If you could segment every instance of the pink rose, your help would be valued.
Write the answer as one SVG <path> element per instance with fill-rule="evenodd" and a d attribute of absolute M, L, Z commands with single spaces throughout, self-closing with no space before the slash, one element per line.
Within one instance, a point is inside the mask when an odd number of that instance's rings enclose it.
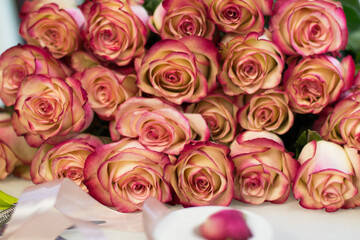
<path fill-rule="evenodd" d="M 46 144 L 44 144 L 40 147 L 31 164 L 31 177 L 33 182 L 37 184 L 63 178 L 69 178 L 82 188 L 84 191 L 88 191 L 86 187 L 83 183 L 84 179 L 83 170 L 86 158 L 98 147 L 102 145 L 102 141 L 97 137 L 87 134 L 81 134 L 71 139 L 53 146 Z"/>
<path fill-rule="evenodd" d="M 80 40 L 80 29 L 75 19 L 67 11 L 60 9 L 58 5 L 54 3 L 49 3 L 34 11 L 30 12 L 24 16 L 21 23 L 19 32 L 28 44 L 39 46 L 43 48 L 47 48 L 52 55 L 56 58 L 61 58 L 68 55 L 78 49 Z"/>
<path fill-rule="evenodd" d="M 275 3 L 274 12 L 270 24 L 270 29 L 273 33 L 273 38 L 275 42 L 286 55 L 300 55 L 307 56 L 316 54 L 320 54 L 328 52 L 338 52 L 346 47 L 348 39 L 348 31 L 346 23 L 346 18 L 342 7 L 341 2 L 328 0 L 280 0 Z"/>
<path fill-rule="evenodd" d="M 321 116 L 315 124 L 316 128 L 323 139 L 334 142 L 340 144 L 346 144 L 350 147 L 353 147 L 360 150 L 360 128 L 359 130 L 360 122 L 360 95 L 356 93 L 356 95 L 346 98 L 337 102 L 333 108 L 328 108 L 323 111 L 320 115 Z"/>
<path fill-rule="evenodd" d="M 294 178 L 298 168 L 298 162 L 293 158 L 291 153 L 287 152 L 281 139 L 276 134 L 264 131 L 246 131 L 237 136 L 236 140 L 230 145 L 231 152 L 230 154 L 233 160 L 235 168 L 234 183 L 234 198 L 245 203 L 260 204 L 266 201 L 274 203 L 282 203 L 287 200 L 291 189 L 291 184 Z"/>
<path fill-rule="evenodd" d="M 210 142 L 205 142 L 199 141 L 187 145 L 181 153 L 175 163 L 166 166 L 164 178 L 170 183 L 175 192 L 179 202 L 184 206 L 224 205 L 225 206 L 229 205 L 233 197 L 233 166 L 231 161 L 228 156 L 229 150 L 227 146 Z"/>
<path fill-rule="evenodd" d="M 344 207 L 345 202 L 353 198 L 358 192 L 353 180 L 354 171 L 352 163 L 343 147 L 334 143 L 322 140 L 320 142 L 312 141 L 304 146 L 298 158 L 298 161 L 301 165 L 294 180 L 293 192 L 295 198 L 300 200 L 300 205 L 305 208 L 312 209 L 320 209 L 325 208 L 327 212 L 332 212 Z"/>
<path fill-rule="evenodd" d="M 79 78 L 82 86 L 87 93 L 88 99 L 89 104 L 94 111 L 101 119 L 106 120 L 113 120 L 115 117 L 116 111 L 119 105 L 124 102 L 129 98 L 137 95 L 139 91 L 136 85 L 136 77 L 134 74 L 124 75 L 119 73 L 114 70 L 109 69 L 102 66 L 93 66 L 95 67 L 86 68 Z"/>
<path fill-rule="evenodd" d="M 85 28 L 81 31 L 86 43 L 86 47 L 92 51 L 99 59 L 109 62 L 113 62 L 120 66 L 124 66 L 130 63 L 135 58 L 140 56 L 144 53 L 145 49 L 144 47 L 146 42 L 147 29 L 140 19 L 134 13 L 131 9 L 127 1 L 113 0 L 100 0 L 95 1 L 86 1 L 80 6 L 86 19 Z"/>
<path fill-rule="evenodd" d="M 291 63 L 289 67 L 284 74 L 283 85 L 285 90 L 289 96 L 291 110 L 297 113 L 305 114 L 310 113 L 317 114 L 329 104 L 339 99 L 347 79 L 344 78 L 345 74 L 345 70 L 337 59 L 333 57 L 325 55 L 319 55 L 317 56 L 311 56 L 304 58 L 298 63 L 295 62 Z"/>
<path fill-rule="evenodd" d="M 261 10 L 258 5 L 258 0 L 211 0 L 205 0 L 209 8 L 209 15 L 212 20 L 222 32 L 230 32 L 245 35 L 251 32 L 263 32 L 264 19 L 263 14 Z"/>
<path fill-rule="evenodd" d="M 263 91 L 257 94 L 252 95 L 247 104 L 241 108 L 238 114 L 238 120 L 242 128 L 247 130 L 258 131 L 264 130 L 273 132 L 277 134 L 284 134 L 292 127 L 294 120 L 294 115 L 290 109 L 289 105 L 289 99 L 286 93 L 279 89 L 271 89 Z"/>
<path fill-rule="evenodd" d="M 42 48 L 30 45 L 18 45 L 8 49 L 0 56 L 0 97 L 6 106 L 11 106 L 15 104 L 16 96 L 19 87 L 22 82 L 28 75 L 35 74 L 48 74 L 55 77 L 65 78 L 70 72 L 68 68 L 55 59 L 46 51 Z"/>
<path fill-rule="evenodd" d="M 89 194 L 101 203 L 113 207 L 122 212 L 134 212 L 142 209 L 142 204 L 148 197 L 152 196 L 164 203 L 171 200 L 171 193 L 168 185 L 163 178 L 163 170 L 166 164 L 170 163 L 168 156 L 164 154 L 145 149 L 138 141 L 124 138 L 120 141 L 104 145 L 98 148 L 87 158 L 84 170 L 85 184 L 89 190 Z"/>
<path fill-rule="evenodd" d="M 239 36 L 228 39 L 228 37 L 224 38 L 220 48 L 222 63 L 222 67 L 219 76 L 219 81 L 225 93 L 232 96 L 244 93 L 247 94 L 252 94 L 259 90 L 273 88 L 279 85 L 281 81 L 283 68 L 284 68 L 284 56 L 275 44 L 256 33 L 251 33 L 245 37 Z"/>
<path fill-rule="evenodd" d="M 215 29 L 214 23 L 209 18 L 208 20 L 206 5 L 201 1 L 195 1 L 187 0 L 183 1 L 171 0 L 163 0 L 155 10 L 153 16 L 150 17 L 149 22 L 149 26 L 152 31 L 160 35 L 162 39 L 178 39 L 187 36 L 194 36 L 192 35 L 203 37 L 212 40 Z"/>
<path fill-rule="evenodd" d="M 360 186 L 360 155 L 359 150 L 349 146 L 345 145 L 344 149 L 350 160 L 354 171 L 354 175 L 352 177 L 353 183 L 356 187 L 358 189 L 358 193 L 356 195 L 349 199 L 345 201 L 343 206 L 341 207 L 346 209 L 349 208 L 354 208 L 360 206 L 360 190 L 359 192 Z"/>
<path fill-rule="evenodd" d="M 119 140 L 120 136 L 135 138 L 148 149 L 169 154 L 176 155 L 180 153 L 186 144 L 190 142 L 194 137 L 192 132 L 193 130 L 189 121 L 192 121 L 187 118 L 192 116 L 186 116 L 175 108 L 158 99 L 154 98 L 133 97 L 121 104 L 115 116 L 115 121 L 111 124 L 115 126 L 110 128 L 113 141 Z M 209 136 L 207 127 L 205 121 L 199 120 L 195 123 L 201 126 L 195 126 L 205 132 L 200 134 L 204 139 L 208 139 Z"/>
<path fill-rule="evenodd" d="M 191 113 L 198 113 L 202 115 L 206 122 L 209 128 L 212 140 L 217 141 L 221 143 L 229 143 L 234 139 L 238 125 L 236 116 L 238 109 L 237 105 L 233 103 L 234 102 L 223 94 L 212 93 L 214 94 L 210 94 L 198 102 L 190 105 L 186 108 L 186 112 Z"/>
<path fill-rule="evenodd" d="M 77 133 L 88 127 L 91 122 L 93 117 L 93 113 L 87 101 L 86 93 L 81 87 L 81 82 L 69 77 L 65 79 L 58 78 L 45 75 L 29 75 L 22 83 L 18 91 L 14 112 L 12 120 L 14 129 L 18 135 L 23 135 L 26 139 L 29 145 L 35 147 L 39 147 L 42 143 L 46 142 L 53 145 L 70 138 Z"/>
<path fill-rule="evenodd" d="M 157 42 L 151 47 L 142 60 L 135 63 L 138 80 L 138 86 L 142 91 L 165 99 L 179 105 L 184 102 L 195 102 L 206 96 L 208 92 L 212 91 L 216 86 L 216 76 L 218 72 L 218 56 L 217 49 L 213 42 L 204 38 L 196 36 L 192 36 L 174 40 L 168 39 Z"/>
<path fill-rule="evenodd" d="M 18 161 L 19 162 L 26 165 L 30 165 L 32 160 L 35 155 L 37 151 L 37 148 L 34 148 L 28 145 L 28 144 L 23 136 L 17 136 L 17 135 L 12 125 L 12 122 L 11 113 L 1 112 L 0 115 L 0 142 L 8 146 L 8 147 L 14 155 Z"/>

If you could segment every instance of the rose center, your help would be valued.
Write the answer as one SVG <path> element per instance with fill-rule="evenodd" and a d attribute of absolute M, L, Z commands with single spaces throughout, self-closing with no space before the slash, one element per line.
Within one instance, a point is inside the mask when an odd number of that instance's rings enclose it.
<path fill-rule="evenodd" d="M 210 188 L 210 184 L 208 180 L 207 181 L 206 177 L 202 176 L 196 176 L 195 184 L 196 188 L 199 192 L 205 192 Z"/>
<path fill-rule="evenodd" d="M 238 20 L 241 16 L 241 15 L 240 11 L 235 7 L 231 6 L 227 8 L 223 11 L 223 15 L 227 18 L 226 19 L 233 21 L 238 21 Z"/>
<path fill-rule="evenodd" d="M 188 20 L 184 20 L 180 27 L 181 29 L 185 36 L 186 35 L 194 35 L 195 33 L 195 29 L 196 29 L 193 22 L 187 19 Z"/>
<path fill-rule="evenodd" d="M 97 101 L 101 103 L 105 103 L 109 101 L 110 96 L 109 92 L 109 88 L 106 86 L 100 85 L 102 86 L 98 86 L 98 88 L 96 90 L 96 97 Z"/>
<path fill-rule="evenodd" d="M 169 71 L 171 72 L 166 72 L 164 75 L 164 80 L 165 78 L 166 82 L 174 84 L 180 82 L 181 80 L 181 74 L 179 72 L 175 71 Z"/>

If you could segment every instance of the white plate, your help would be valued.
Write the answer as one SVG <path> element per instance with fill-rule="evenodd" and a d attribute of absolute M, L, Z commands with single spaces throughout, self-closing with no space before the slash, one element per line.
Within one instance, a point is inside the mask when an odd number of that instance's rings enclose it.
<path fill-rule="evenodd" d="M 199 226 L 211 215 L 218 211 L 231 208 L 217 206 L 205 206 L 201 207 L 195 207 L 176 210 L 168 214 L 157 223 L 153 233 L 154 240 L 167 240 L 171 239 L 176 240 L 199 240 L 203 239 L 198 231 Z M 273 239 L 273 230 L 270 224 L 265 219 L 258 215 L 245 210 L 240 211 L 245 215 L 247 223 L 253 235 L 252 240 L 269 240 Z M 238 209 L 234 209 L 239 211 Z"/>

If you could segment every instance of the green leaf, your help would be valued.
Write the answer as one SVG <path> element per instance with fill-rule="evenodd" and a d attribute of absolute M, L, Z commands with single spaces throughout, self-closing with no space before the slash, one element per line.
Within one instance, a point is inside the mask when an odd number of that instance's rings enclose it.
<path fill-rule="evenodd" d="M 4 210 L 7 209 L 12 206 L 17 202 L 17 198 L 15 198 L 11 196 L 0 190 L 0 210 Z"/>
<path fill-rule="evenodd" d="M 295 142 L 293 148 L 294 146 L 295 152 L 295 159 L 297 159 L 303 147 L 308 143 L 314 140 L 317 141 L 318 141 L 322 140 L 321 136 L 315 131 L 308 129 L 304 131 L 303 131 L 296 141 Z"/>
<path fill-rule="evenodd" d="M 143 5 L 146 10 L 147 10 L 150 15 L 153 15 L 153 13 L 158 5 L 163 1 L 161 0 L 145 0 L 144 4 Z"/>

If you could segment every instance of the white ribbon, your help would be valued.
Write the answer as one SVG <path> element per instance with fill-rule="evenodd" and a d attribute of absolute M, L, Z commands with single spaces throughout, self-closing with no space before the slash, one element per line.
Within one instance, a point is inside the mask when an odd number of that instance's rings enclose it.
<path fill-rule="evenodd" d="M 77 185 L 69 179 L 62 179 L 29 187 L 21 194 L 11 220 L 10 220 L 2 238 L 3 239 L 55 239 L 69 227 L 75 227 L 80 233 L 83 239 L 92 239 L 96 240 L 105 239 L 104 235 L 101 228 L 115 228 L 120 231 L 135 232 L 143 231 L 142 213 L 120 213 L 109 208 L 101 204 L 86 193 Z"/>

